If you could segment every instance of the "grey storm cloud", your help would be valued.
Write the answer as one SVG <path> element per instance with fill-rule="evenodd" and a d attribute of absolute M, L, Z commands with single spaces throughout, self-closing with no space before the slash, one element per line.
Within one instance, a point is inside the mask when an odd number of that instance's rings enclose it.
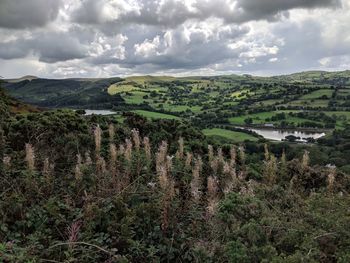
<path fill-rule="evenodd" d="M 232 22 L 244 22 L 252 20 L 267 19 L 277 15 L 281 12 L 286 11 L 297 8 L 304 8 L 309 9 L 316 8 L 333 7 L 337 7 L 341 5 L 341 2 L 338 0 L 290 0 L 286 1 L 280 0 L 279 1 L 273 0 L 238 0 L 237 5 L 239 12 L 237 16 L 233 13 L 231 17 L 226 17 L 226 20 Z"/>
<path fill-rule="evenodd" d="M 47 76 L 79 76 L 83 74 L 94 76 L 117 74 L 171 72 L 183 73 L 210 70 L 249 72 L 264 72 L 294 71 L 320 67 L 320 60 L 323 64 L 336 65 L 336 58 L 341 59 L 343 66 L 350 61 L 350 30 L 347 26 L 350 22 L 349 0 L 78 0 L 0 0 L 0 62 L 7 70 L 0 70 L 0 75 L 16 74 L 15 69 L 22 73 L 31 68 L 35 71 L 27 74 L 38 72 Z"/>
<path fill-rule="evenodd" d="M 175 27 L 191 19 L 203 20 L 212 17 L 220 18 L 229 23 L 242 23 L 250 21 L 263 19 L 270 20 L 275 20 L 280 14 L 285 15 L 288 10 L 299 8 L 310 9 L 314 8 L 337 7 L 341 5 L 341 0 L 242 0 L 198 0 L 186 5 L 185 1 L 169 0 L 165 1 L 143 0 L 134 1 L 130 6 L 127 1 L 101 0 L 85 0 L 75 12 L 73 16 L 73 20 L 79 23 L 97 24 L 106 23 L 106 24 L 113 23 L 119 24 L 132 23 L 148 25 L 159 25 L 169 27 Z"/>
<path fill-rule="evenodd" d="M 55 20 L 58 14 L 60 7 L 62 3 L 61 0 L 0 0 L 0 27 L 18 29 L 22 28 L 39 27 L 46 25 L 49 22 Z"/>
<path fill-rule="evenodd" d="M 7 59 L 14 59 L 24 57 L 30 54 L 38 56 L 39 61 L 50 63 L 75 59 L 83 58 L 87 56 L 87 49 L 84 45 L 79 42 L 79 40 L 66 34 L 56 33 L 46 33 L 44 34 L 35 34 L 29 39 L 24 38 L 20 38 L 15 40 L 3 43 L 0 43 L 0 58 Z"/>

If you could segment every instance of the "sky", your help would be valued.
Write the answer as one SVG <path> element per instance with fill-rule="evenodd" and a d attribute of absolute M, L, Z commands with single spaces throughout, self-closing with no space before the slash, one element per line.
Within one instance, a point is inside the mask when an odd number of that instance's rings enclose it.
<path fill-rule="evenodd" d="M 136 75 L 171 75 L 178 76 L 201 75 L 242 74 L 270 76 L 309 70 L 326 70 L 333 71 L 350 69 L 350 0 L 0 0 L 0 77 L 13 78 L 30 75 L 48 78 L 95 77 L 108 77 Z"/>

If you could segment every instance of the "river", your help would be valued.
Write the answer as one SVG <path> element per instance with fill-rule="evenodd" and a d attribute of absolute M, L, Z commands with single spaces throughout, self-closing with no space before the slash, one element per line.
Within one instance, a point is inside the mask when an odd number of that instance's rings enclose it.
<path fill-rule="evenodd" d="M 87 110 L 86 108 L 85 113 L 86 116 L 91 115 L 111 115 L 116 114 L 116 112 L 108 110 Z"/>
<path fill-rule="evenodd" d="M 311 132 L 307 131 L 289 130 L 268 129 L 260 128 L 245 128 L 245 129 L 253 131 L 267 139 L 279 141 L 282 141 L 287 136 L 292 135 L 296 137 L 300 137 L 300 141 L 306 142 L 306 138 L 312 138 L 317 139 L 322 137 L 325 136 L 325 132 Z"/>

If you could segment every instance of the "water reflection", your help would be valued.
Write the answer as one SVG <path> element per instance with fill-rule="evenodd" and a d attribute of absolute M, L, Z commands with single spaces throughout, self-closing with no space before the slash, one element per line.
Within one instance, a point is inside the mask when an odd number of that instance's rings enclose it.
<path fill-rule="evenodd" d="M 290 136 L 291 135 L 296 137 L 300 137 L 301 138 L 297 140 L 299 141 L 308 141 L 305 139 L 310 138 L 317 139 L 322 137 L 325 136 L 325 132 L 311 132 L 303 131 L 283 130 L 266 129 L 260 128 L 246 128 L 249 130 L 253 131 L 267 139 L 280 141 L 284 140 L 286 136 Z"/>
<path fill-rule="evenodd" d="M 116 112 L 108 110 L 85 110 L 85 114 L 86 116 L 91 115 L 109 115 L 116 114 Z"/>

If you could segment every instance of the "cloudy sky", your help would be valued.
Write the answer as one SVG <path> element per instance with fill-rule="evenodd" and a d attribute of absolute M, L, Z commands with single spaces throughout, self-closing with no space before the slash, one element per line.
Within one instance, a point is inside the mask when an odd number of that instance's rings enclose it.
<path fill-rule="evenodd" d="M 107 77 L 145 74 L 164 75 L 209 75 L 239 73 L 248 73 L 258 75 L 274 75 L 314 69 L 325 70 L 337 70 L 350 69 L 350 0 L 0 0 L 0 76 L 8 78 L 30 75 L 53 78 L 80 77 Z"/>

